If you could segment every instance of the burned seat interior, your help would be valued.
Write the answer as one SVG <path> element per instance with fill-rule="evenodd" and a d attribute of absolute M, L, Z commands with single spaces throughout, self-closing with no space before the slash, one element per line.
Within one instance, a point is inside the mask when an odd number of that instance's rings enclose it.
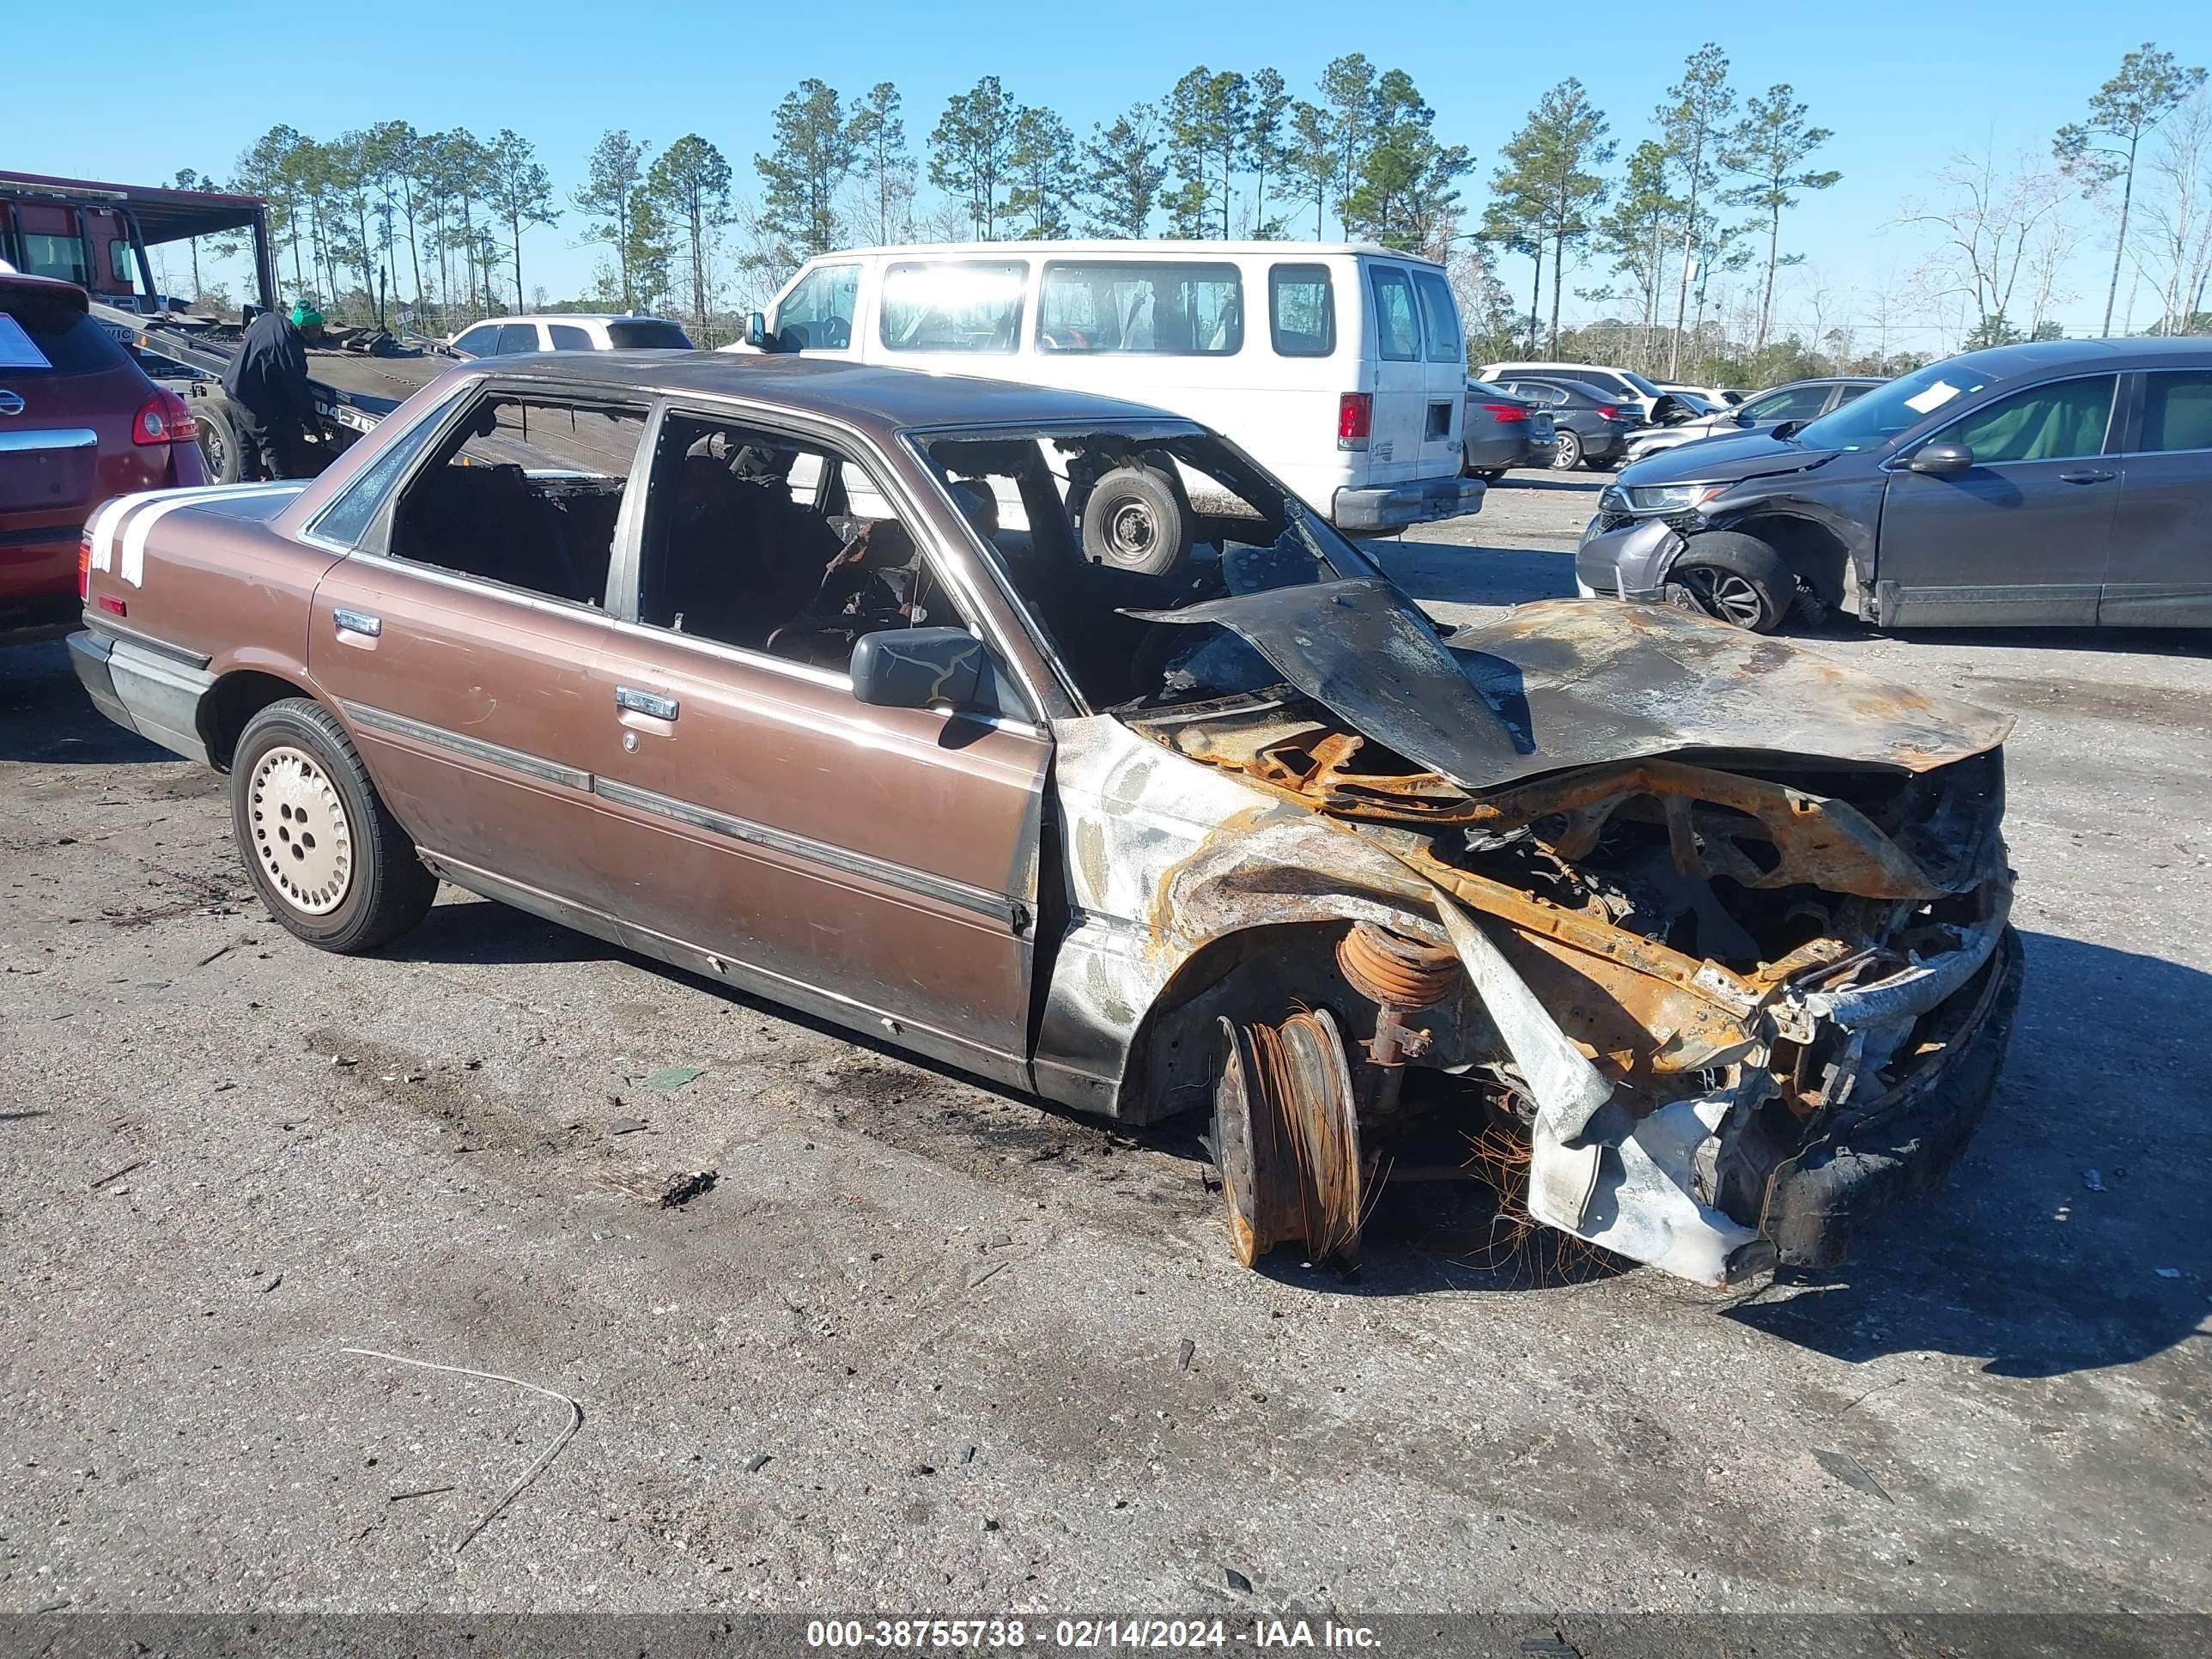
<path fill-rule="evenodd" d="M 644 423 L 643 408 L 534 398 L 494 392 L 479 399 L 409 485 L 393 513 L 388 550 L 392 556 L 482 578 L 570 603 L 594 605 L 604 604 L 617 516 Z"/>
<path fill-rule="evenodd" d="M 855 638 L 866 632 L 916 625 L 966 626 L 903 524 L 864 468 L 831 447 L 727 421 L 672 412 L 663 422 L 653 461 L 641 550 L 640 619 L 651 625 L 830 670 L 846 667 Z"/>

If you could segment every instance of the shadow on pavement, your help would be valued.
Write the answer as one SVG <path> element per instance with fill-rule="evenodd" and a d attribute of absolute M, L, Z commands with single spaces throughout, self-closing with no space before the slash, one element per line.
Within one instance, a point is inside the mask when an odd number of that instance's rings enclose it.
<path fill-rule="evenodd" d="M 113 764 L 176 760 L 168 751 L 111 722 L 94 708 L 70 665 L 64 641 L 52 640 L 0 648 L 0 761 L 52 764 Z"/>
<path fill-rule="evenodd" d="M 1539 599 L 1575 596 L 1573 552 L 1476 546 L 1411 540 L 1370 545 L 1386 573 L 1411 598 L 1420 602 L 1510 605 Z"/>

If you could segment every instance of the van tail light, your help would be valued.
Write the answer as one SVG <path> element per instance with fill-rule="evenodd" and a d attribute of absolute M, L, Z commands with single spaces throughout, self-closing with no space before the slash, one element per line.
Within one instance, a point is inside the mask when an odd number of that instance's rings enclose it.
<path fill-rule="evenodd" d="M 165 388 L 157 388 L 153 395 L 138 410 L 132 423 L 133 443 L 143 446 L 194 441 L 197 434 L 197 422 L 182 398 Z"/>
<path fill-rule="evenodd" d="M 88 595 L 91 563 L 91 539 L 88 532 L 81 536 L 77 551 L 77 589 L 80 603 L 85 601 Z"/>
<path fill-rule="evenodd" d="M 1601 418 L 1608 421 L 1613 421 L 1623 418 L 1622 411 L 1617 406 L 1600 405 L 1595 411 Z"/>
<path fill-rule="evenodd" d="M 1348 392 L 1340 396 L 1337 441 L 1340 450 L 1365 451 L 1369 447 L 1372 414 L 1372 393 Z"/>
<path fill-rule="evenodd" d="M 1518 404 L 1490 404 L 1482 406 L 1498 422 L 1504 423 L 1526 421 L 1528 415 L 1527 407 Z"/>

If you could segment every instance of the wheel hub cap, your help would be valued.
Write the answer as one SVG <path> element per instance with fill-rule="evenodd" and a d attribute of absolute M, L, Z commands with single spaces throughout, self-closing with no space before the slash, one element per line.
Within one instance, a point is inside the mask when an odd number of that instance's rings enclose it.
<path fill-rule="evenodd" d="M 1126 556 L 1139 556 L 1150 551 L 1156 539 L 1156 530 L 1150 512 L 1140 505 L 1130 504 L 1115 509 L 1109 522 L 1109 534 L 1116 551 Z"/>
<path fill-rule="evenodd" d="M 263 871 L 293 907 L 308 915 L 325 915 L 337 908 L 347 897 L 353 868 L 350 827 L 342 798 L 316 758 L 298 749 L 283 745 L 268 750 L 258 762 L 249 783 L 248 805 L 252 853 Z"/>

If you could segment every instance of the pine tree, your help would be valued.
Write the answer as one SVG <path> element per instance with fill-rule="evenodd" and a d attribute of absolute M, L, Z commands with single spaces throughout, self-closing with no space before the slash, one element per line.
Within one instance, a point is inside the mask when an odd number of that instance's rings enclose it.
<path fill-rule="evenodd" d="M 1010 182 L 1006 207 L 1010 216 L 1029 221 L 1022 233 L 1025 240 L 1040 240 L 1066 236 L 1068 230 L 1067 213 L 1078 191 L 1080 175 L 1073 134 L 1061 118 L 1048 109 L 1024 108 L 1015 119 L 1007 151 L 1007 173 Z"/>
<path fill-rule="evenodd" d="M 1082 191 L 1087 233 L 1096 236 L 1136 240 L 1145 237 L 1168 171 L 1158 157 L 1158 113 L 1152 105 L 1139 102 L 1115 119 L 1111 126 L 1094 126 L 1093 137 L 1082 146 Z"/>
<path fill-rule="evenodd" d="M 1670 343 L 1668 373 L 1670 379 L 1679 374 L 1682 338 L 1698 230 L 1711 221 L 1711 213 L 1701 211 L 1717 183 L 1719 152 L 1734 118 L 1737 95 L 1728 84 L 1729 59 L 1716 43 L 1708 42 L 1686 57 L 1682 79 L 1668 91 L 1668 100 L 1653 114 L 1683 194 L 1684 210 L 1680 221 L 1680 268 L 1674 337 Z"/>
<path fill-rule="evenodd" d="M 893 83 L 886 82 L 875 84 L 866 96 L 851 104 L 847 132 L 855 151 L 857 173 L 864 184 L 872 210 L 869 236 L 879 246 L 902 240 L 910 228 L 912 203 L 915 190 L 916 162 L 908 151 L 900 94 Z"/>
<path fill-rule="evenodd" d="M 858 147 L 836 91 L 820 79 L 809 77 L 781 99 L 774 113 L 775 149 L 770 155 L 755 156 L 755 165 L 765 185 L 763 226 L 789 241 L 805 257 L 824 252 L 836 245 L 836 198 L 838 189 L 854 170 L 859 157 Z"/>
<path fill-rule="evenodd" d="M 1753 353 L 1764 349 L 1771 329 L 1777 268 L 1801 261 L 1802 255 L 1783 256 L 1779 250 L 1779 227 L 1783 210 L 1798 204 L 1798 192 L 1828 189 L 1841 179 L 1840 172 L 1803 170 L 1803 163 L 1833 135 L 1829 130 L 1807 125 L 1808 106 L 1795 100 L 1793 88 L 1784 82 L 1748 100 L 1745 117 L 1735 128 L 1721 161 L 1729 172 L 1744 176 L 1748 182 L 1726 193 L 1729 204 L 1757 210 L 1767 234 L 1763 292 Z"/>
<path fill-rule="evenodd" d="M 714 292 L 714 249 L 718 231 L 731 222 L 732 169 L 720 149 L 696 134 L 685 134 L 663 151 L 647 174 L 643 191 L 681 241 L 686 256 L 690 315 L 702 344 L 712 344 L 710 321 Z"/>
<path fill-rule="evenodd" d="M 482 151 L 486 200 L 494 214 L 507 225 L 519 310 L 527 301 L 520 258 L 520 236 L 525 226 L 552 226 L 561 212 L 554 204 L 550 174 L 537 158 L 532 143 L 504 127 Z M 628 133 L 605 134 L 592 158 L 594 183 L 598 183 L 602 156 L 608 161 L 607 182 L 611 185 L 623 176 L 620 164 L 623 146 L 629 149 L 628 188 L 634 190 L 644 147 L 629 145 Z M 580 191 L 577 204 L 587 212 L 600 211 L 586 204 Z M 489 287 L 489 260 L 484 267 Z"/>
<path fill-rule="evenodd" d="M 968 92 L 953 95 L 931 134 L 930 182 L 965 200 L 974 235 L 980 240 L 995 240 L 999 214 L 1003 210 L 1000 192 L 1018 109 L 996 76 L 985 76 Z"/>
<path fill-rule="evenodd" d="M 2054 153 L 2063 167 L 2081 180 L 2085 195 L 2094 195 L 2117 179 L 2123 185 L 2102 332 L 2109 336 L 2128 233 L 2138 152 L 2143 138 L 2205 82 L 2207 70 L 2201 67 L 2182 67 L 2172 54 L 2148 42 L 2124 57 L 2119 71 L 2091 96 L 2087 121 L 2061 126 L 2054 140 Z"/>

